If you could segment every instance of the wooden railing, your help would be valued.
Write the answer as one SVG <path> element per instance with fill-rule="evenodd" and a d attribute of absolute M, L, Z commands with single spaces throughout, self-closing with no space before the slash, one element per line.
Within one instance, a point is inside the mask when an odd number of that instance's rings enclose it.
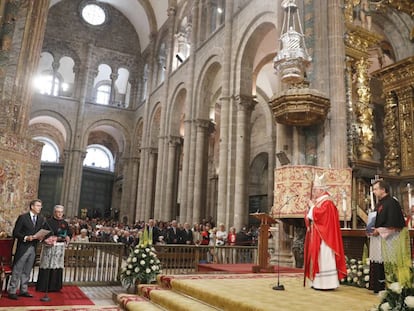
<path fill-rule="evenodd" d="M 63 280 L 64 284 L 84 285 L 112 285 L 119 284 L 119 274 L 121 269 L 123 257 L 125 250 L 125 246 L 120 243 L 111 243 L 91 242 L 87 243 L 71 242 L 65 251 L 65 267 L 63 271 Z M 37 280 L 38 262 L 34 270 L 33 279 L 35 281 Z M 37 253 L 40 254 L 41 248 L 40 246 Z"/>
<path fill-rule="evenodd" d="M 224 264 L 247 263 L 257 263 L 257 247 L 253 246 L 221 246 L 213 247 L 209 246 L 181 245 L 166 245 L 156 245 L 155 248 L 162 265 L 162 272 L 165 274 L 172 274 L 177 273 L 184 274 L 198 272 L 198 263 L 215 263 Z"/>
<path fill-rule="evenodd" d="M 71 242 L 65 251 L 65 267 L 63 271 L 63 284 L 86 285 L 96 286 L 101 285 L 113 285 L 120 284 L 120 280 L 119 276 L 122 266 L 125 262 L 126 257 L 129 253 L 124 244 L 118 243 L 92 242 L 87 243 Z M 162 267 L 162 274 L 185 274 L 198 272 L 198 263 L 209 263 L 209 262 L 230 264 L 235 263 L 257 263 L 257 247 L 253 246 L 226 246 L 218 247 L 187 245 L 156 245 L 155 248 Z M 37 281 L 39 258 L 41 247 L 39 247 L 36 264 L 32 278 L 33 283 Z"/>

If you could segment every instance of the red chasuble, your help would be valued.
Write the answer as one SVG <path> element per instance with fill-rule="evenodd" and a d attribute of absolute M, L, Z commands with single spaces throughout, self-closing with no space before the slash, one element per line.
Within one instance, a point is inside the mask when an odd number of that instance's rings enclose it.
<path fill-rule="evenodd" d="M 312 223 L 305 215 L 305 222 L 307 227 L 305 251 L 305 276 L 310 279 L 313 280 L 316 274 L 319 273 L 319 262 L 318 262 L 320 247 L 322 240 L 332 249 L 335 254 L 336 268 L 337 268 L 338 278 L 340 280 L 346 277 L 346 265 L 339 219 L 337 208 L 328 195 L 326 198 L 316 204 L 313 210 L 313 219 Z"/>

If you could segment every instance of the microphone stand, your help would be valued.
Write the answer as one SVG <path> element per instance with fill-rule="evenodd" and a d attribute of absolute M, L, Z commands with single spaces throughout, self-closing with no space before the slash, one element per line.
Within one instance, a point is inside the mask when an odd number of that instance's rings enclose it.
<path fill-rule="evenodd" d="M 40 301 L 47 302 L 51 301 L 51 299 L 48 295 L 49 284 L 50 274 L 51 265 L 52 259 L 54 256 L 54 245 L 47 246 L 43 245 L 43 247 L 51 247 L 50 256 L 49 257 L 48 268 L 46 272 L 46 285 L 45 294 L 41 299 L 40 297 Z M 45 223 L 53 235 L 54 233 L 54 232 L 48 223 L 46 219 L 45 222 Z"/>
<path fill-rule="evenodd" d="M 278 217 L 279 221 L 278 240 L 278 251 L 277 260 L 278 264 L 277 273 L 277 285 L 273 286 L 272 289 L 281 291 L 285 290 L 285 289 L 284 285 L 280 284 L 280 262 L 281 242 L 281 223 L 280 217 L 282 208 L 284 208 L 290 201 L 292 199 L 296 197 L 298 197 L 298 195 L 294 195 L 294 196 L 289 197 L 280 208 L 279 210 Z"/>

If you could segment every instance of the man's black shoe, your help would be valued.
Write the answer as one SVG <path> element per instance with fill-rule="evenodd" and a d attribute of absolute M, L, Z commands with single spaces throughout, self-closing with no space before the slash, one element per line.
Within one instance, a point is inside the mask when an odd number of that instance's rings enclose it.
<path fill-rule="evenodd" d="M 13 294 L 9 293 L 8 296 L 8 298 L 14 300 L 18 300 L 18 296 L 15 294 Z"/>
<path fill-rule="evenodd" d="M 24 293 L 20 293 L 19 296 L 24 297 L 32 298 L 33 296 L 33 295 L 27 292 L 22 292 Z"/>

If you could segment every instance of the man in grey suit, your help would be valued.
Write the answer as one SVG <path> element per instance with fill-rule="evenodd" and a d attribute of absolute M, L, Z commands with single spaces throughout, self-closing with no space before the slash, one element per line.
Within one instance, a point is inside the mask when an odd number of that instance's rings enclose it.
<path fill-rule="evenodd" d="M 12 274 L 8 288 L 8 298 L 15 300 L 18 300 L 17 290 L 19 286 L 19 296 L 26 297 L 34 297 L 28 291 L 28 283 L 30 276 L 30 274 L 34 264 L 36 253 L 36 246 L 38 241 L 34 235 L 41 229 L 44 224 L 44 219 L 40 214 L 42 207 L 42 201 L 38 199 L 30 201 L 30 208 L 29 212 L 21 215 L 17 218 L 13 232 L 13 236 L 17 241 L 17 245 L 16 252 L 14 257 Z"/>

